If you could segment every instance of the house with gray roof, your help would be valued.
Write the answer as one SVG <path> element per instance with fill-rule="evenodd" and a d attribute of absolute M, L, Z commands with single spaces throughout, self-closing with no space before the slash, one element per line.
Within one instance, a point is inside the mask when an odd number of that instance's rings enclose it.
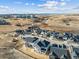
<path fill-rule="evenodd" d="M 46 54 L 50 45 L 50 42 L 46 41 L 47 40 L 42 40 L 36 37 L 24 37 L 23 39 L 27 42 L 24 44 L 28 47 L 34 48 L 33 49 L 37 52 L 42 54 Z"/>
<path fill-rule="evenodd" d="M 71 54 L 71 58 L 74 59 L 79 59 L 79 47 L 73 47 Z"/>
<path fill-rule="evenodd" d="M 39 41 L 39 39 L 35 37 L 23 37 L 23 39 L 24 39 L 26 43 L 24 44 L 28 47 L 32 47 L 33 49 L 33 45 Z"/>
<path fill-rule="evenodd" d="M 75 35 L 73 38 L 73 39 L 75 42 L 79 42 L 79 35 Z"/>
<path fill-rule="evenodd" d="M 49 42 L 45 40 L 42 40 L 38 42 L 33 45 L 36 52 L 43 54 L 46 54 L 50 46 L 50 42 Z"/>
<path fill-rule="evenodd" d="M 63 48 L 63 46 L 60 46 L 55 44 L 51 46 L 50 50 L 49 59 L 70 59 L 69 51 L 65 48 L 67 47 Z"/>
<path fill-rule="evenodd" d="M 66 33 L 63 33 L 63 39 L 65 40 L 72 39 L 73 38 L 73 34 L 68 32 L 64 32 Z"/>

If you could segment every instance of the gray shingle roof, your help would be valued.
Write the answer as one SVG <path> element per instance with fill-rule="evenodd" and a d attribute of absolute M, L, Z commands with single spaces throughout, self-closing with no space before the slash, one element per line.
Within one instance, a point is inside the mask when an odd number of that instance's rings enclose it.
<path fill-rule="evenodd" d="M 32 43 L 37 40 L 39 40 L 34 38 L 35 37 L 26 37 L 25 41 L 28 42 Z"/>
<path fill-rule="evenodd" d="M 79 58 L 79 48 L 73 48 L 73 49 Z"/>
<path fill-rule="evenodd" d="M 68 52 L 68 50 L 59 48 L 53 47 L 52 46 L 50 50 L 52 54 L 52 55 L 57 57 L 58 58 L 62 58 L 62 56 L 63 56 L 68 59 L 69 59 Z M 53 53 L 54 53 L 54 54 L 53 55 Z"/>

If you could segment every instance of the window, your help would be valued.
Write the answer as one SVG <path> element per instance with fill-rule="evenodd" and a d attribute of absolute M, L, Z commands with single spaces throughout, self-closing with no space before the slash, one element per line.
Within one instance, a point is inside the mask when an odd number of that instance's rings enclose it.
<path fill-rule="evenodd" d="M 62 48 L 61 44 L 60 46 L 59 44 L 59 48 Z"/>
<path fill-rule="evenodd" d="M 53 44 L 53 47 L 58 47 L 58 45 L 57 44 Z"/>

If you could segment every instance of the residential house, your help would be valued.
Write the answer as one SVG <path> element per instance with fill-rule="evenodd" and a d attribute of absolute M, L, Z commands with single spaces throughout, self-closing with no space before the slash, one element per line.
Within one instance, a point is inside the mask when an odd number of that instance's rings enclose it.
<path fill-rule="evenodd" d="M 39 36 L 40 35 L 42 31 L 39 27 L 39 30 L 38 28 L 36 32 Z"/>
<path fill-rule="evenodd" d="M 24 34 L 24 30 L 23 30 L 18 29 L 14 31 L 18 34 Z"/>
<path fill-rule="evenodd" d="M 68 50 L 67 50 L 65 45 L 52 44 L 51 48 L 50 49 L 49 59 L 70 59 L 69 55 L 70 57 L 69 52 Z"/>
<path fill-rule="evenodd" d="M 75 42 L 79 42 L 79 35 L 75 35 L 73 38 L 73 39 Z"/>
<path fill-rule="evenodd" d="M 59 36 L 59 32 L 52 31 L 54 32 L 51 33 L 54 38 L 57 38 Z"/>
<path fill-rule="evenodd" d="M 45 36 L 46 34 L 45 30 L 41 29 L 40 37 L 41 35 L 43 38 L 44 34 Z"/>
<path fill-rule="evenodd" d="M 49 48 L 50 44 L 51 43 L 45 40 L 42 41 L 42 40 L 34 44 L 34 48 L 36 52 L 43 54 L 46 54 Z"/>
<path fill-rule="evenodd" d="M 79 59 L 79 47 L 73 47 L 71 53 L 71 58 L 74 59 Z"/>
<path fill-rule="evenodd" d="M 26 43 L 24 44 L 28 47 L 32 47 L 33 49 L 33 45 L 37 42 L 40 40 L 39 39 L 35 37 L 23 37 L 23 39 L 24 39 Z"/>
<path fill-rule="evenodd" d="M 34 48 L 33 49 L 37 52 L 43 54 L 41 53 L 46 54 L 50 45 L 50 42 L 46 41 L 47 40 L 42 40 L 36 37 L 24 37 L 23 39 L 27 42 L 24 44 L 28 47 Z"/>
<path fill-rule="evenodd" d="M 33 33 L 33 30 L 29 29 L 24 30 L 26 31 L 26 34 L 30 34 Z"/>
<path fill-rule="evenodd" d="M 73 38 L 73 34 L 68 32 L 64 32 L 66 33 L 63 33 L 63 39 L 65 40 L 72 39 Z"/>

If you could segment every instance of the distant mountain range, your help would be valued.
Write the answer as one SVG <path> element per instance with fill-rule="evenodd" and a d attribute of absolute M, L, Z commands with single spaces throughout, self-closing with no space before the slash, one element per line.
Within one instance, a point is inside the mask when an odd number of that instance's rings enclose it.
<path fill-rule="evenodd" d="M 78 16 L 79 14 L 75 14 L 71 13 L 72 14 L 60 13 L 40 13 L 38 14 L 0 14 L 0 16 L 11 16 L 12 15 L 16 16 L 20 15 L 18 16 L 23 15 L 37 15 L 44 16 L 55 15 L 71 15 Z"/>

